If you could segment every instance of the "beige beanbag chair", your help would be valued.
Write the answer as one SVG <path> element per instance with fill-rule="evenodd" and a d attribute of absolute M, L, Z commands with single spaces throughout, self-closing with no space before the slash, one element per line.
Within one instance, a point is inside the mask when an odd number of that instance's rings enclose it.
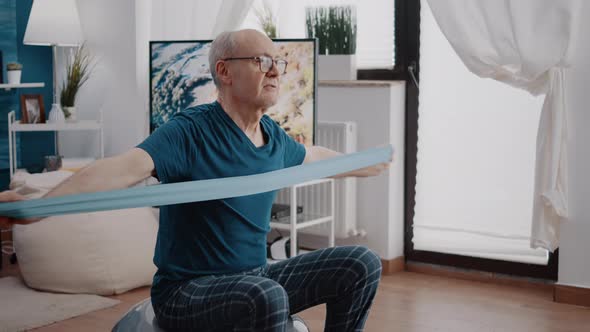
<path fill-rule="evenodd" d="M 14 246 L 18 258 L 20 270 L 25 282 L 29 287 L 42 290 L 72 293 L 86 293 L 103 295 L 118 294 L 137 287 L 151 284 L 156 269 L 152 261 L 158 226 L 158 222 L 154 208 L 137 208 L 111 211 L 66 215 L 49 217 L 39 222 L 28 225 L 16 225 L 13 231 Z M 49 181 L 45 178 L 41 180 L 37 173 L 36 179 L 23 182 L 23 177 L 19 178 L 29 191 L 36 187 L 35 180 L 46 186 Z M 57 178 L 64 180 L 61 172 Z"/>

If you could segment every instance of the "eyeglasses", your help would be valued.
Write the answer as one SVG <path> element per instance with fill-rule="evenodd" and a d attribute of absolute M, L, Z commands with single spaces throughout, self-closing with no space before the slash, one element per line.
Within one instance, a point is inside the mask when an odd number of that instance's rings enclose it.
<path fill-rule="evenodd" d="M 258 62 L 260 71 L 264 73 L 268 73 L 272 68 L 274 63 L 275 67 L 276 65 L 277 71 L 281 74 L 285 74 L 288 62 L 286 60 L 280 59 L 275 60 L 268 56 L 262 55 L 263 56 L 243 57 L 235 57 L 220 59 L 225 61 L 236 60 L 254 60 Z"/>

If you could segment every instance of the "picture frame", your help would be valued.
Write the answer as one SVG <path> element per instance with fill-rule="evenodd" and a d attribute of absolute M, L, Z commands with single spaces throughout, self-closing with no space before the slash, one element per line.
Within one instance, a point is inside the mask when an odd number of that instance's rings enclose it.
<path fill-rule="evenodd" d="M 177 113 L 198 105 L 212 102 L 217 99 L 217 91 L 210 72 L 208 57 L 212 40 L 167 40 L 163 41 L 150 41 L 149 57 L 150 63 L 150 133 L 169 120 Z M 281 76 L 280 93 L 276 105 L 268 109 L 266 114 L 273 120 L 290 136 L 296 141 L 306 146 L 315 145 L 317 121 L 317 71 L 318 47 L 316 38 L 299 38 L 297 39 L 272 39 L 281 57 L 288 61 L 287 72 Z"/>
<path fill-rule="evenodd" d="M 43 99 L 43 96 L 40 94 L 23 94 L 20 96 L 21 110 L 21 123 L 45 123 L 46 121 Z"/>

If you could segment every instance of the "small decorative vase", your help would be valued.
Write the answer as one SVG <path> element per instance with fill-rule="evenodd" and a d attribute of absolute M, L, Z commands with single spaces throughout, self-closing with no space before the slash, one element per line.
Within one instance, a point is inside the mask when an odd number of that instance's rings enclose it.
<path fill-rule="evenodd" d="M 65 121 L 65 116 L 61 108 L 58 104 L 52 104 L 52 107 L 48 117 L 48 122 L 51 123 L 64 123 Z"/>
<path fill-rule="evenodd" d="M 9 84 L 20 84 L 21 80 L 21 75 L 22 71 L 20 70 L 7 70 L 7 79 Z"/>
<path fill-rule="evenodd" d="M 64 107 L 63 108 L 63 112 L 65 116 L 66 122 L 72 122 L 70 123 L 77 122 L 77 110 L 75 106 L 66 106 Z"/>

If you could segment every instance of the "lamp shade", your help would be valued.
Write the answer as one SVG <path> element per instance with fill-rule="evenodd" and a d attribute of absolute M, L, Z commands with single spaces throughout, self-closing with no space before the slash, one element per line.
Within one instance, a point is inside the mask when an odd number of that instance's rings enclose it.
<path fill-rule="evenodd" d="M 83 40 L 76 0 L 34 0 L 26 29 L 23 43 L 27 45 L 36 45 L 49 46 L 53 45 L 62 46 L 76 46 L 81 44 Z"/>

